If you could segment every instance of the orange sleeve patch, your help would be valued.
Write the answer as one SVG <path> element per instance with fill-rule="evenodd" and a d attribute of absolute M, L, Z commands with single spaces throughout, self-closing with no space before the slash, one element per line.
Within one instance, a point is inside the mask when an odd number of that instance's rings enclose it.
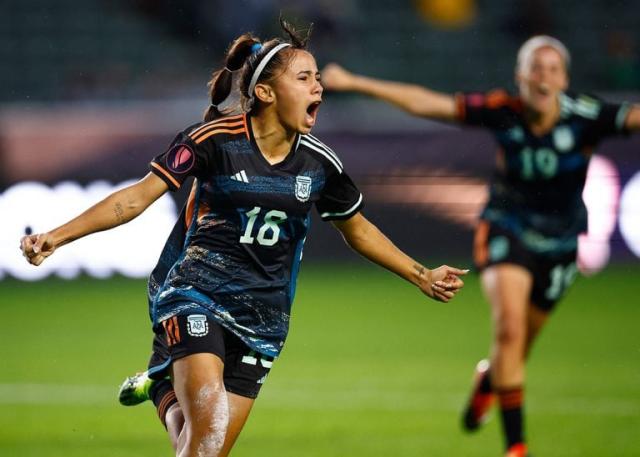
<path fill-rule="evenodd" d="M 499 107 L 510 105 L 512 104 L 512 99 L 506 91 L 500 89 L 492 91 L 487 94 L 485 99 L 486 107 L 492 109 L 501 108 Z"/>

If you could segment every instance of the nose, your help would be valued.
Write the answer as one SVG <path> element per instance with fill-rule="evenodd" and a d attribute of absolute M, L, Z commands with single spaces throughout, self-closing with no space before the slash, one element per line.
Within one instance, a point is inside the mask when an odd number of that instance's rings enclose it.
<path fill-rule="evenodd" d="M 320 81 L 318 80 L 316 80 L 316 81 L 313 88 L 313 92 L 314 96 L 316 94 L 322 95 L 324 89 Z"/>

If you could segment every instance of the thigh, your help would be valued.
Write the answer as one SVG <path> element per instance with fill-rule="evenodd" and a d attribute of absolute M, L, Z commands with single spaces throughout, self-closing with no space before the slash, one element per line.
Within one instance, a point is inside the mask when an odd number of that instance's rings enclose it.
<path fill-rule="evenodd" d="M 221 421 L 222 440 L 226 431 L 226 424 L 228 417 L 228 403 L 223 381 L 223 374 L 224 362 L 217 356 L 210 353 L 198 353 L 185 356 L 173 362 L 171 368 L 173 386 L 179 403 L 181 407 L 186 421 L 193 428 L 201 427 L 206 428 Z"/>
<path fill-rule="evenodd" d="M 533 278 L 529 270 L 520 265 L 508 263 L 499 263 L 486 268 L 481 272 L 481 282 L 483 290 L 490 304 L 492 312 L 492 317 L 497 326 L 522 324 L 526 322 L 527 311 L 530 302 L 529 298 L 532 290 Z"/>

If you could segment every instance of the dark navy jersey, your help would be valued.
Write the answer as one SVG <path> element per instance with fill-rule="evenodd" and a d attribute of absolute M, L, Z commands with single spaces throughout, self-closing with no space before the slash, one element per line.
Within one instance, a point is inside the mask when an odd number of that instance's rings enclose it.
<path fill-rule="evenodd" d="M 582 199 L 588 164 L 593 149 L 601 139 L 622 132 L 629 106 L 606 103 L 590 96 L 561 94 L 559 99 L 561 111 L 560 119 L 550 132 L 541 136 L 534 135 L 528 128 L 523 116 L 523 104 L 520 98 L 509 96 L 503 89 L 485 94 L 461 94 L 456 97 L 458 119 L 465 124 L 490 128 L 499 145 L 498 166 L 490 187 L 490 197 L 481 217 L 510 231 L 520 239 L 526 247 L 536 252 L 549 254 L 566 252 L 577 248 L 577 235 L 587 229 L 586 209 Z"/>
<path fill-rule="evenodd" d="M 177 135 L 167 151 L 155 158 L 150 165 L 151 171 L 164 180 L 172 191 L 178 189 L 190 175 L 196 178 L 188 203 L 170 237 L 149 283 L 151 313 L 154 325 L 174 315 L 200 313 L 208 315 L 237 335 L 252 349 L 271 356 L 278 356 L 288 331 L 290 313 L 303 246 L 309 226 L 311 209 L 314 205 L 324 221 L 346 219 L 357 213 L 362 205 L 362 195 L 346 173 L 337 155 L 328 147 L 311 135 L 298 135 L 292 149 L 284 161 L 271 166 L 260 151 L 252 134 L 250 117 L 242 114 L 192 126 Z"/>

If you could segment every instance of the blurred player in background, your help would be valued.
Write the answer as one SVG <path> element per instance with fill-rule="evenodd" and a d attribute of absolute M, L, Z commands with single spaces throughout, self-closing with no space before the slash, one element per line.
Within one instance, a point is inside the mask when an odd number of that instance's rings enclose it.
<path fill-rule="evenodd" d="M 474 261 L 481 274 L 481 284 L 491 306 L 494 331 L 490 357 L 477 365 L 475 386 L 463 416 L 463 425 L 466 430 L 476 430 L 482 423 L 496 397 L 500 406 L 507 456 L 523 456 L 528 453 L 524 435 L 523 393 L 525 378 L 525 361 L 533 342 L 546 322 L 555 305 L 576 277 L 577 236 L 587 229 L 586 209 L 582 197 L 589 160 L 595 146 L 605 137 L 640 129 L 640 107 L 627 104 L 610 104 L 586 95 L 568 94 L 570 54 L 559 40 L 546 36 L 536 36 L 525 42 L 519 50 L 515 74 L 519 95 L 511 96 L 504 91 L 450 95 L 436 92 L 421 86 L 380 80 L 353 74 L 335 64 L 328 65 L 322 72 L 323 83 L 328 90 L 358 92 L 394 104 L 412 115 L 488 128 L 493 133 L 499 145 L 496 171 L 490 187 L 490 198 L 480 217 L 474 240 Z"/>
<path fill-rule="evenodd" d="M 314 57 L 305 49 L 308 39 L 281 20 L 289 41 L 273 39 L 263 43 L 248 33 L 234 40 L 225 58 L 225 67 L 214 73 L 210 85 L 211 104 L 203 121 L 180 131 L 168 149 L 150 163 L 151 172 L 138 183 L 114 193 L 73 220 L 52 231 L 23 237 L 20 246 L 29 263 L 39 265 L 58 248 L 86 235 L 131 221 L 168 190 L 177 191 L 190 175 L 196 178 L 190 197 L 149 281 L 150 312 L 156 334 L 149 375 L 159 381 L 142 386 L 156 405 L 178 455 L 182 457 L 227 456 L 243 426 L 274 360 L 280 353 L 288 332 L 290 312 L 311 209 L 315 205 L 323 220 L 332 222 L 354 250 L 413 284 L 430 297 L 447 303 L 464 284 L 459 276 L 467 272 L 446 266 L 429 270 L 402 252 L 360 213 L 363 197 L 344 169 L 334 151 L 309 134 L 315 122 L 323 91 Z"/>

